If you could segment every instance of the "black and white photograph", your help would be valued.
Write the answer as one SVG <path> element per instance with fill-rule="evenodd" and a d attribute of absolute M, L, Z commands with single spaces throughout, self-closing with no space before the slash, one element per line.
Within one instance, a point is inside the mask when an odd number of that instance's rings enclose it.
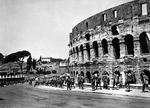
<path fill-rule="evenodd" d="M 150 108 L 150 0 L 0 0 L 0 108 Z"/>

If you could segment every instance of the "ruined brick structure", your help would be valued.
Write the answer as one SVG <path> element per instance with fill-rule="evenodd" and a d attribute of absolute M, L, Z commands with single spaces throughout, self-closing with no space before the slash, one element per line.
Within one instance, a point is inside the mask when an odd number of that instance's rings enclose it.
<path fill-rule="evenodd" d="M 96 72 L 102 74 L 106 70 L 110 75 L 110 79 L 113 72 L 117 70 L 124 76 L 124 72 L 130 70 L 135 74 L 136 82 L 134 83 L 140 83 L 140 73 L 143 69 L 150 70 L 150 0 L 134 0 L 134 1 L 123 4 L 109 9 L 101 12 L 84 20 L 75 26 L 70 34 L 69 49 L 69 60 L 70 72 L 74 75 L 80 74 L 85 76 L 87 79 L 87 81 L 90 80 L 91 74 Z"/>

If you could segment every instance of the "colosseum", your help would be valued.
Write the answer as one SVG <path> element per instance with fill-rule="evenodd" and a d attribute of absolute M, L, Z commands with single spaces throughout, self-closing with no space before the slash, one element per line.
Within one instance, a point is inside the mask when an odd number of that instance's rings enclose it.
<path fill-rule="evenodd" d="M 69 37 L 69 66 L 71 74 L 75 76 L 79 74 L 86 77 L 86 81 L 90 83 L 91 75 L 97 73 L 101 74 L 107 71 L 109 74 L 111 80 L 113 72 L 119 72 L 123 77 L 123 82 L 125 82 L 125 72 L 129 71 L 133 73 L 135 79 L 133 83 L 139 84 L 141 83 L 140 76 L 140 72 L 143 71 L 147 74 L 150 75 L 150 37 L 150 0 L 135 0 L 109 9 L 108 9 L 90 17 L 77 24 L 72 30 Z"/>

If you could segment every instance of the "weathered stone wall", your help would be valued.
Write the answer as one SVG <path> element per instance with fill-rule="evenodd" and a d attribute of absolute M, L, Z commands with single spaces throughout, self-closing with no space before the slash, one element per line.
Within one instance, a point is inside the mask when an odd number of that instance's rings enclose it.
<path fill-rule="evenodd" d="M 143 62 L 143 66 L 139 63 L 141 58 L 147 58 L 150 54 L 150 53 L 146 54 L 141 52 L 140 34 L 141 35 L 144 31 L 146 34 L 150 41 L 150 0 L 134 0 L 134 1 L 117 6 L 99 13 L 91 17 L 86 19 L 75 26 L 72 30 L 72 32 L 70 36 L 69 50 L 70 64 L 71 68 L 70 69 L 71 72 L 75 72 L 81 73 L 82 70 L 86 75 L 87 70 L 88 71 L 92 74 L 93 72 L 97 71 L 101 73 L 106 70 L 107 71 L 112 75 L 112 71 L 115 67 L 119 67 L 119 71 L 122 73 L 127 70 L 131 70 L 135 73 L 137 81 L 137 83 L 140 83 L 140 71 L 145 67 L 150 70 L 150 67 L 146 64 L 150 64 L 150 62 L 149 61 Z M 116 59 L 115 53 L 116 53 L 113 42 L 112 41 L 116 38 L 119 42 L 119 48 L 120 48 L 119 52 L 120 56 Z M 128 59 L 128 57 L 132 59 L 138 63 L 135 66 L 132 62 L 130 65 L 124 63 L 126 56 Z M 147 3 L 147 15 L 142 15 L 142 11 L 141 6 L 143 3 Z M 98 45 L 98 57 L 95 57 L 95 52 L 93 44 L 95 40 L 96 41 Z M 107 40 L 108 49 L 108 53 L 105 53 L 104 48 L 103 40 Z M 128 49 L 128 43 L 129 41 L 132 45 L 132 42 L 130 42 L 133 37 L 133 54 L 129 47 Z M 113 35 L 112 30 L 113 32 L 112 27 L 114 26 L 117 28 L 118 34 Z M 86 46 L 87 42 L 89 44 L 90 48 L 90 59 L 88 59 L 88 50 Z M 117 17 L 115 18 L 114 19 L 113 12 L 117 10 Z M 103 21 L 103 14 L 107 14 L 106 21 Z M 83 45 L 83 55 L 85 56 L 82 56 L 80 47 Z M 105 67 L 104 65 L 103 67 L 101 62 L 106 62 L 106 63 Z M 126 37 L 130 37 L 130 39 L 126 42 Z M 88 40 L 87 38 L 87 34 L 90 36 Z M 87 26 L 86 22 L 87 24 L 88 22 L 88 28 Z M 78 50 L 75 49 L 77 48 Z"/>

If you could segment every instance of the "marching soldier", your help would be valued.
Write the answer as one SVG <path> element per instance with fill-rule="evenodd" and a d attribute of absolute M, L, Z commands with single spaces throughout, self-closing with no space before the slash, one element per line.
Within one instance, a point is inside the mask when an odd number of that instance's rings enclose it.
<path fill-rule="evenodd" d="M 99 85 L 100 89 L 102 89 L 101 86 L 101 76 L 99 74 L 98 77 L 96 79 L 96 89 L 97 89 Z"/>
<path fill-rule="evenodd" d="M 149 90 L 148 84 L 149 80 L 148 76 L 146 75 L 144 75 L 146 74 L 142 71 L 140 75 L 142 84 L 142 92 L 145 92 L 145 88 L 147 88 Z"/>
<path fill-rule="evenodd" d="M 71 80 L 69 75 L 66 80 L 67 86 L 67 90 L 71 90 Z"/>
<path fill-rule="evenodd" d="M 125 85 L 127 89 L 126 91 L 129 92 L 130 90 L 130 83 L 131 83 L 133 79 L 132 75 L 130 71 L 126 72 L 125 71 L 126 76 L 126 80 Z"/>

